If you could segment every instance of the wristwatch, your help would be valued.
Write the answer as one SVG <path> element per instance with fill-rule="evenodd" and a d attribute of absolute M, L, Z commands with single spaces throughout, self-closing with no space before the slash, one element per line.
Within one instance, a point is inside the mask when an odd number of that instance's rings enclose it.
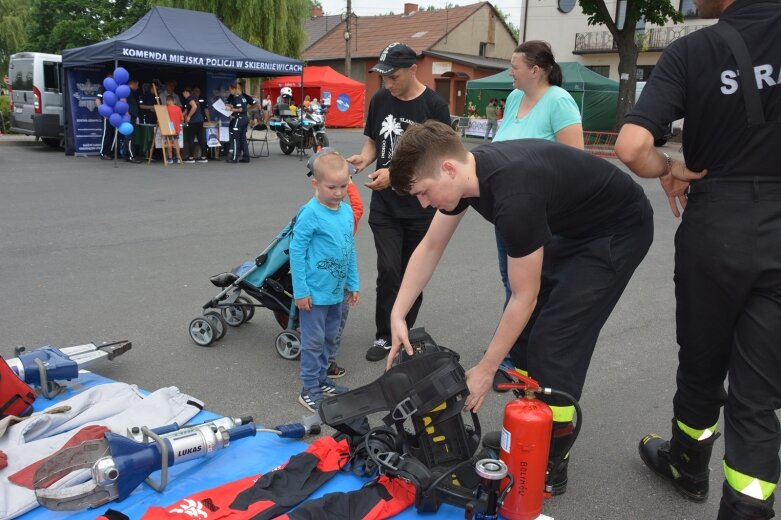
<path fill-rule="evenodd" d="M 666 176 L 666 175 L 671 173 L 673 160 L 669 154 L 665 152 L 662 152 L 663 157 L 664 156 L 666 164 L 666 172 L 659 176 L 659 178 Z"/>

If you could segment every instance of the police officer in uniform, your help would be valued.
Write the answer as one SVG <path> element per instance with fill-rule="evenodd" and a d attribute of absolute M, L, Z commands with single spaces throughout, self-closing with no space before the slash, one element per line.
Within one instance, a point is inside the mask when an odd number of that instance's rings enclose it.
<path fill-rule="evenodd" d="M 116 129 L 112 126 L 107 118 L 103 118 L 103 128 L 100 155 L 101 159 L 106 160 L 112 160 L 113 158 L 111 153 L 114 149 L 116 134 Z M 103 95 L 105 90 L 101 83 L 101 85 L 98 90 L 96 101 L 96 106 L 99 106 L 103 104 Z M 107 73 L 106 78 L 113 78 L 113 73 Z"/>
<path fill-rule="evenodd" d="M 248 116 L 248 106 L 254 102 L 249 95 L 243 93 L 238 83 L 235 83 L 230 86 L 230 94 L 226 103 L 233 114 L 230 121 L 230 129 L 232 145 L 232 150 L 227 162 L 232 163 L 240 162 L 245 163 L 250 163 L 247 138 Z M 238 158 L 241 151 L 242 159 Z"/>
<path fill-rule="evenodd" d="M 761 520 L 773 517 L 774 492 L 780 473 L 781 428 L 776 413 L 781 406 L 781 0 L 693 0 L 702 18 L 721 18 L 716 25 L 695 32 L 672 43 L 663 54 L 633 111 L 627 116 L 614 150 L 639 177 L 659 177 L 676 217 L 685 208 L 675 239 L 675 279 L 677 340 L 679 344 L 677 387 L 673 403 L 672 437 L 667 441 L 652 433 L 643 438 L 638 449 L 645 464 L 693 501 L 705 501 L 708 491 L 709 462 L 717 431 L 720 408 L 724 406 L 724 480 L 718 519 Z M 653 148 L 654 139 L 662 137 L 667 123 L 685 116 L 682 163 Z"/>

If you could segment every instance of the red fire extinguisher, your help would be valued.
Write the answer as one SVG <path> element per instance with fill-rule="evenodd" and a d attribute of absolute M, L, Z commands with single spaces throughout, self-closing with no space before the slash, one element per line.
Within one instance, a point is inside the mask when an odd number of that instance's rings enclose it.
<path fill-rule="evenodd" d="M 553 422 L 553 416 L 550 407 L 536 397 L 537 394 L 556 395 L 563 397 L 572 402 L 576 409 L 577 421 L 572 438 L 573 444 L 581 425 L 581 413 L 577 400 L 565 393 L 541 387 L 536 380 L 509 370 L 506 375 L 518 382 L 499 384 L 501 390 L 513 390 L 517 397 L 505 406 L 501 440 L 500 459 L 508 466 L 508 472 L 512 477 L 512 485 L 503 500 L 499 510 L 500 514 L 508 520 L 533 520 L 541 514 L 543 501 L 546 496 L 545 482 L 549 464 L 549 454 Z M 571 447 L 571 443 L 559 457 L 563 460 Z M 553 461 L 552 467 L 556 467 L 561 460 Z"/>

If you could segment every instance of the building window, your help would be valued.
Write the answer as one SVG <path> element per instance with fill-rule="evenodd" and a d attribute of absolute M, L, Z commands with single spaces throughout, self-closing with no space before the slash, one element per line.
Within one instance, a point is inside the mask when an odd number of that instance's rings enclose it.
<path fill-rule="evenodd" d="M 684 17 L 685 18 L 690 18 L 698 16 L 697 8 L 694 4 L 693 0 L 680 0 L 680 6 L 679 10 Z"/>
<path fill-rule="evenodd" d="M 636 81 L 648 81 L 651 75 L 655 65 L 637 65 L 636 70 Z"/>
<path fill-rule="evenodd" d="M 483 57 L 485 57 L 487 52 L 488 42 L 480 42 L 479 45 L 479 52 L 478 56 Z"/>
<path fill-rule="evenodd" d="M 587 65 L 586 68 L 592 71 L 605 77 L 609 77 L 610 71 L 610 65 Z"/>

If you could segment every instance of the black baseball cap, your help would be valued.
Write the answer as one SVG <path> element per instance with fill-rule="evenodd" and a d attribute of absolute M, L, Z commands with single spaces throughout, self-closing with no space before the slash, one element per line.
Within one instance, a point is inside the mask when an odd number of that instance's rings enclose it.
<path fill-rule="evenodd" d="M 324 155 L 333 153 L 338 154 L 340 153 L 337 150 L 331 147 L 325 147 L 310 157 L 307 164 L 307 176 L 312 176 L 314 171 L 314 165 L 316 160 L 320 157 Z M 347 162 L 348 168 L 348 172 L 351 178 L 356 172 L 356 168 L 351 164 Z"/>
<path fill-rule="evenodd" d="M 400 68 L 408 68 L 416 64 L 417 59 L 415 51 L 411 48 L 403 43 L 395 42 L 387 46 L 380 55 L 379 61 L 369 72 L 377 72 L 383 75 L 393 73 Z"/>

